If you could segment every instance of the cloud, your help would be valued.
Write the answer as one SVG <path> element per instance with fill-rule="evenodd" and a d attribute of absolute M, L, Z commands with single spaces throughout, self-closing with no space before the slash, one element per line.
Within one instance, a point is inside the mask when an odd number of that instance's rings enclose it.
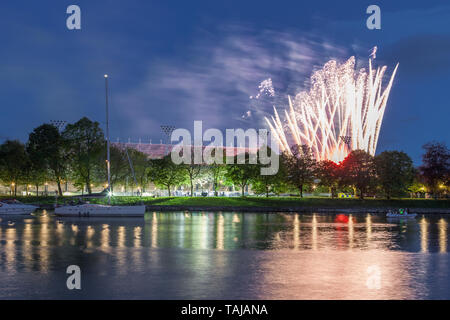
<path fill-rule="evenodd" d="M 147 63 L 147 75 L 145 80 L 138 86 L 121 94 L 118 98 L 118 104 L 134 106 L 130 108 L 121 108 L 122 116 L 130 118 L 152 118 L 153 122 L 168 121 L 179 127 L 191 126 L 194 120 L 203 120 L 204 127 L 233 128 L 237 126 L 248 127 L 264 126 L 263 117 L 272 113 L 272 104 L 287 104 L 286 93 L 295 94 L 303 87 L 315 67 L 334 57 L 346 57 L 346 51 L 330 42 L 323 39 L 293 32 L 278 32 L 269 30 L 255 31 L 235 25 L 222 29 L 219 36 L 203 32 L 200 40 L 194 43 L 183 53 L 183 57 L 174 59 Z M 248 97 L 258 95 L 258 86 L 264 79 L 272 78 L 276 96 L 267 95 L 256 100 Z M 158 127 L 148 128 L 153 133 L 157 133 Z M 252 116 L 242 117 L 244 113 Z"/>

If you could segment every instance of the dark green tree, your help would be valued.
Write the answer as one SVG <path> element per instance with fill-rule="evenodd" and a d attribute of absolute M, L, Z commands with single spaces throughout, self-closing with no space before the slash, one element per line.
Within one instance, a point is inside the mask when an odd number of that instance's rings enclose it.
<path fill-rule="evenodd" d="M 364 196 L 369 190 L 375 186 L 376 182 L 376 170 L 373 156 L 366 152 L 362 150 L 354 150 L 342 161 L 341 166 L 341 181 L 343 185 L 352 186 L 357 190 L 359 195 L 360 199 L 364 199 Z"/>
<path fill-rule="evenodd" d="M 181 168 L 185 171 L 186 175 L 187 178 L 190 185 L 190 196 L 193 197 L 194 183 L 195 180 L 200 177 L 200 175 L 204 172 L 202 171 L 203 167 L 203 164 L 198 164 L 194 163 L 194 148 L 192 148 L 191 153 L 191 160 L 189 164 L 180 164 Z"/>
<path fill-rule="evenodd" d="M 227 171 L 226 169 L 226 165 L 224 164 L 218 164 L 214 163 L 206 167 L 205 169 L 209 177 L 212 182 L 213 189 L 215 197 L 216 196 L 218 196 L 218 190 L 225 179 L 225 175 Z"/>
<path fill-rule="evenodd" d="M 30 166 L 28 178 L 29 184 L 35 188 L 36 195 L 39 195 L 39 186 L 44 185 L 47 180 L 49 175 L 47 170 L 46 170 L 40 166 L 36 166 L 34 162 L 30 162 Z"/>
<path fill-rule="evenodd" d="M 168 155 L 161 159 L 151 159 L 149 162 L 148 176 L 149 180 L 159 187 L 166 188 L 168 191 L 169 196 L 171 196 L 171 189 L 176 186 L 183 184 L 187 179 L 185 171 L 181 165 L 177 165 L 172 162 L 170 155 Z"/>
<path fill-rule="evenodd" d="M 336 197 L 337 193 L 337 189 L 339 185 L 340 175 L 340 167 L 334 162 L 330 160 L 323 160 L 318 163 L 317 168 L 317 172 L 316 177 L 320 180 L 319 185 L 323 186 L 328 188 L 332 198 Z"/>
<path fill-rule="evenodd" d="M 400 195 L 408 190 L 413 181 L 415 172 L 411 158 L 406 153 L 398 151 L 385 151 L 374 158 L 376 168 L 377 180 L 387 199 L 389 199 L 394 195 Z"/>
<path fill-rule="evenodd" d="M 441 186 L 449 186 L 450 182 L 450 151 L 444 143 L 431 142 L 433 143 L 428 143 L 423 146 L 425 153 L 422 158 L 422 164 L 419 169 L 424 181 L 428 188 L 435 198 L 437 198 L 440 192 Z"/>
<path fill-rule="evenodd" d="M 222 159 L 221 163 L 216 163 L 216 161 L 213 162 L 204 166 L 202 174 L 208 178 L 211 183 L 213 187 L 214 195 L 218 197 L 218 190 L 221 184 L 223 184 L 226 179 L 225 175 L 227 171 L 225 161 L 226 163 L 226 154 L 225 149 L 220 149 L 221 159 Z M 211 157 L 214 159 L 217 149 L 211 150 Z"/>
<path fill-rule="evenodd" d="M 16 140 L 15 141 L 7 140 L 0 147 L 0 180 L 12 187 L 12 191 L 15 197 L 17 194 L 17 187 L 23 180 L 24 176 L 23 172 L 26 170 L 26 166 L 30 164 L 29 163 L 27 154 L 25 150 L 25 146 L 20 142 Z"/>
<path fill-rule="evenodd" d="M 314 181 L 315 176 L 317 167 L 317 162 L 314 157 L 309 147 L 305 145 L 300 146 L 296 145 L 291 148 L 293 154 L 283 153 L 282 160 L 286 169 L 288 182 L 293 186 L 299 191 L 300 197 L 303 197 L 303 189 Z"/>
<path fill-rule="evenodd" d="M 111 165 L 110 163 L 111 185 L 111 190 L 114 191 L 114 187 L 118 184 L 125 184 L 126 177 L 130 175 L 130 169 L 126 154 L 124 150 L 115 146 L 111 145 L 110 152 L 110 157 Z M 103 164 L 102 171 L 99 175 L 104 174 L 107 169 L 106 165 L 107 165 L 106 161 L 102 161 Z"/>
<path fill-rule="evenodd" d="M 146 188 L 148 184 L 148 174 L 150 165 L 149 160 L 147 155 L 135 149 L 127 149 L 132 163 L 136 178 L 138 184 L 142 192 L 145 192 Z"/>
<path fill-rule="evenodd" d="M 57 185 L 59 195 L 62 196 L 61 182 L 66 178 L 69 160 L 66 150 L 66 143 L 55 126 L 48 124 L 44 124 L 34 129 L 30 134 L 26 149 L 32 164 L 32 170 L 35 175 L 34 184 L 41 183 L 42 175 L 49 175 L 51 179 L 55 181 Z"/>
<path fill-rule="evenodd" d="M 408 192 L 409 191 L 412 198 L 416 197 L 420 197 L 426 193 L 426 187 L 424 183 L 423 182 L 423 178 L 420 174 L 416 168 L 415 170 L 415 174 L 413 180 L 413 181 L 408 188 Z"/>
<path fill-rule="evenodd" d="M 42 162 L 35 159 L 31 159 L 29 154 L 27 153 L 28 157 L 27 158 L 27 163 L 24 168 L 22 172 L 22 182 L 26 187 L 26 194 L 28 195 L 31 187 L 33 186 L 35 187 L 36 195 L 39 195 L 39 186 L 44 184 L 48 179 L 48 173 L 45 167 Z"/>
<path fill-rule="evenodd" d="M 106 178 L 104 174 L 100 177 L 95 174 L 99 172 L 98 166 L 101 166 L 101 161 L 106 159 L 106 144 L 103 132 L 98 122 L 94 122 L 85 117 L 73 124 L 68 124 L 62 134 L 67 143 L 67 148 L 70 161 L 71 174 L 75 185 L 82 189 L 86 187 L 89 194 L 92 194 L 92 185 L 105 182 Z"/>
<path fill-rule="evenodd" d="M 285 164 L 278 155 L 279 159 L 279 166 L 278 170 L 271 175 L 261 175 L 261 169 L 268 166 L 266 165 L 258 164 L 259 172 L 256 172 L 256 175 L 251 179 L 251 183 L 252 191 L 257 194 L 264 194 L 267 198 L 271 193 L 275 194 L 279 194 L 286 191 L 288 189 L 286 180 L 287 176 Z M 267 155 L 270 157 L 273 151 L 267 146 Z M 258 159 L 261 159 L 261 148 L 258 152 Z"/>
<path fill-rule="evenodd" d="M 226 170 L 227 170 L 225 174 L 226 178 L 233 182 L 233 184 L 241 189 L 241 194 L 243 198 L 245 194 L 245 189 L 249 184 L 256 176 L 259 172 L 259 166 L 256 164 L 250 164 L 250 159 L 251 155 L 247 153 L 244 156 L 244 164 L 237 163 L 238 156 L 234 157 L 234 161 L 233 164 L 226 164 Z"/>

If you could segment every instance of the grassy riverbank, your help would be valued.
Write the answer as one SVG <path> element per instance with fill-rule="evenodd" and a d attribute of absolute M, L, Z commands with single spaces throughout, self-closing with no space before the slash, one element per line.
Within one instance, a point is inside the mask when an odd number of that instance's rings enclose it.
<path fill-rule="evenodd" d="M 271 197 L 267 198 L 263 197 L 193 197 L 163 197 L 159 198 L 145 197 L 114 197 L 111 204 L 120 205 L 130 205 L 142 203 L 147 205 L 162 206 L 204 207 L 260 207 L 283 208 L 295 207 L 318 208 L 398 208 L 402 207 L 411 208 L 450 208 L 450 200 L 412 199 L 393 199 L 389 200 L 383 199 L 336 199 L 313 197 L 304 198 L 294 197 Z M 55 197 L 33 197 L 16 197 L 20 202 L 43 205 L 55 204 Z M 89 200 L 92 203 L 106 204 L 107 199 L 103 198 L 94 198 Z M 74 198 L 64 197 L 57 200 L 61 204 Z M 9 198 L 11 197 L 0 197 L 1 198 Z"/>
<path fill-rule="evenodd" d="M 133 204 L 141 201 L 147 205 L 172 206 L 212 207 L 216 206 L 221 207 L 278 207 L 282 208 L 293 207 L 309 207 L 332 208 L 362 208 L 369 207 L 373 208 L 380 207 L 398 207 L 421 208 L 450 208 L 450 200 L 409 199 L 394 199 L 390 200 L 374 199 L 367 199 L 363 200 L 357 199 L 341 199 L 319 198 L 280 197 L 271 197 L 267 198 L 263 197 L 232 197 L 228 198 L 224 197 L 207 197 L 203 198 L 199 197 L 174 197 L 152 198 L 124 197 L 119 197 L 114 199 L 114 204 Z M 106 199 L 97 199 L 98 203 L 105 203 Z"/>

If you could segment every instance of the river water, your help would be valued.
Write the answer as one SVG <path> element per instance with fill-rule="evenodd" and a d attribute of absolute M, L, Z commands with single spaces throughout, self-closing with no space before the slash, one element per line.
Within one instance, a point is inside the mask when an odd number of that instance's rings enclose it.
<path fill-rule="evenodd" d="M 388 219 L 381 215 L 360 214 L 356 215 L 316 214 L 206 213 L 147 213 L 145 218 L 57 218 L 46 212 L 27 217 L 0 217 L 0 299 L 261 299 L 450 299 L 450 268 L 448 230 L 449 217 L 434 215 L 419 216 L 414 219 Z M 69 276 L 66 272 L 68 265 L 78 265 L 81 271 L 81 290 L 68 290 L 66 281 Z"/>

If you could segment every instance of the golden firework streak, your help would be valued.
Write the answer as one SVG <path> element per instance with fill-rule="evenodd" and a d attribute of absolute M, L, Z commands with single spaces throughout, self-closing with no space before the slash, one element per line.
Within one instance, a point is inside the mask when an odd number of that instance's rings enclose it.
<path fill-rule="evenodd" d="M 265 118 L 275 139 L 278 143 L 281 151 L 291 152 L 286 133 L 289 132 L 294 144 L 302 145 L 306 144 L 311 148 L 317 160 L 329 159 L 339 163 L 351 150 L 362 149 L 373 155 L 375 154 L 379 134 L 386 106 L 394 78 L 399 64 L 395 68 L 386 87 L 382 90 L 382 83 L 387 67 L 383 66 L 374 70 L 371 65 L 373 60 L 369 59 L 369 69 L 361 68 L 358 73 L 355 69 L 355 57 L 351 56 L 344 64 L 338 64 L 334 59 L 327 62 L 322 69 L 314 72 L 311 78 L 311 86 L 309 92 L 300 92 L 293 100 L 288 96 L 289 108 L 284 114 L 286 121 L 282 122 L 274 106 L 274 115 L 271 119 Z"/>

